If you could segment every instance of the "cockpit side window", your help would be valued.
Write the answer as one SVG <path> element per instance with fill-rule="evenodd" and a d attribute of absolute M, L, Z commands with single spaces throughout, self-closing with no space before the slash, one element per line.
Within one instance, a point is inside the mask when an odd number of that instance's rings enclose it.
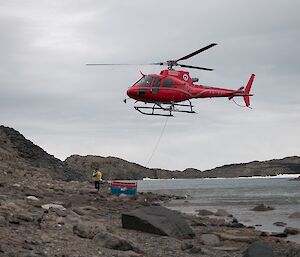
<path fill-rule="evenodd" d="M 150 87 L 151 83 L 152 83 L 153 77 L 148 75 L 146 76 L 145 76 L 134 85 L 139 86 Z"/>
<path fill-rule="evenodd" d="M 167 78 L 166 78 L 164 79 L 163 80 L 163 87 L 172 87 L 173 83 L 171 79 Z"/>
<path fill-rule="evenodd" d="M 154 81 L 152 87 L 159 87 L 160 85 L 161 79 L 157 77 L 154 79 Z"/>

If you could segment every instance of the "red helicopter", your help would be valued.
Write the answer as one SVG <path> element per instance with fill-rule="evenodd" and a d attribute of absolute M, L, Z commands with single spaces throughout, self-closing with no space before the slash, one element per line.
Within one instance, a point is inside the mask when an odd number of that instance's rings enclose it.
<path fill-rule="evenodd" d="M 173 116 L 173 112 L 195 113 L 190 99 L 199 98 L 228 97 L 229 101 L 235 97 L 243 97 L 246 107 L 250 107 L 250 96 L 253 96 L 250 91 L 255 75 L 252 74 L 245 88 L 241 87 L 236 90 L 206 86 L 202 85 L 194 84 L 194 82 L 198 82 L 198 78 L 191 78 L 188 71 L 174 70 L 173 66 L 203 70 L 208 71 L 212 71 L 213 69 L 202 67 L 188 65 L 177 63 L 190 58 L 216 45 L 215 42 L 196 51 L 178 59 L 155 63 L 143 64 L 141 65 L 164 65 L 168 66 L 168 69 L 163 70 L 158 74 L 151 74 L 147 75 L 142 73 L 142 78 L 127 90 L 127 95 L 138 102 L 142 102 L 146 104 L 133 107 L 141 113 L 146 115 Z M 89 65 L 133 65 L 131 64 L 86 64 Z M 151 106 L 144 106 L 147 104 L 151 104 Z M 188 101 L 188 103 L 184 103 L 184 101 Z M 126 99 L 124 101 L 126 104 Z"/>

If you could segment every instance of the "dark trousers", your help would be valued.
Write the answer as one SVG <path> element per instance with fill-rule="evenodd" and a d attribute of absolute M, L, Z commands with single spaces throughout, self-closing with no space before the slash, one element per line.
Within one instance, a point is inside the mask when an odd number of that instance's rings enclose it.
<path fill-rule="evenodd" d="M 95 190 L 96 188 L 99 192 L 100 186 L 100 181 L 95 181 Z"/>

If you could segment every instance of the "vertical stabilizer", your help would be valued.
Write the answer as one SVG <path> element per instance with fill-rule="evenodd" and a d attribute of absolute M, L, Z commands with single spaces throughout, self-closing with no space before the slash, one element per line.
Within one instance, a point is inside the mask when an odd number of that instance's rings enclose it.
<path fill-rule="evenodd" d="M 244 91 L 245 95 L 243 96 L 244 100 L 246 106 L 249 107 L 250 105 L 250 92 L 252 84 L 254 80 L 255 74 L 252 74 L 248 82 Z"/>

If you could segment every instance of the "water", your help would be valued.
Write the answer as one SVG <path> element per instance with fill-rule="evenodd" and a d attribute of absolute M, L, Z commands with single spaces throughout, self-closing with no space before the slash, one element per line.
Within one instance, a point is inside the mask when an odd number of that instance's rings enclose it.
<path fill-rule="evenodd" d="M 287 217 L 294 212 L 300 212 L 300 181 L 293 180 L 283 177 L 272 178 L 268 177 L 266 178 L 249 178 L 227 179 L 184 179 L 162 180 L 148 180 L 138 181 L 138 190 L 146 192 L 149 191 L 157 193 L 177 195 L 188 197 L 184 200 L 173 200 L 165 206 L 173 209 L 192 214 L 196 214 L 196 210 L 203 209 L 214 211 L 221 208 L 225 209 L 245 225 L 250 225 L 255 226 L 259 230 L 269 232 L 283 232 L 285 227 L 279 227 L 272 224 L 279 221 L 287 223 L 287 226 L 300 229 L 300 219 L 292 219 Z M 251 211 L 251 209 L 261 203 L 276 208 L 272 211 L 260 212 Z M 289 236 L 288 239 L 300 243 L 300 235 Z"/>

